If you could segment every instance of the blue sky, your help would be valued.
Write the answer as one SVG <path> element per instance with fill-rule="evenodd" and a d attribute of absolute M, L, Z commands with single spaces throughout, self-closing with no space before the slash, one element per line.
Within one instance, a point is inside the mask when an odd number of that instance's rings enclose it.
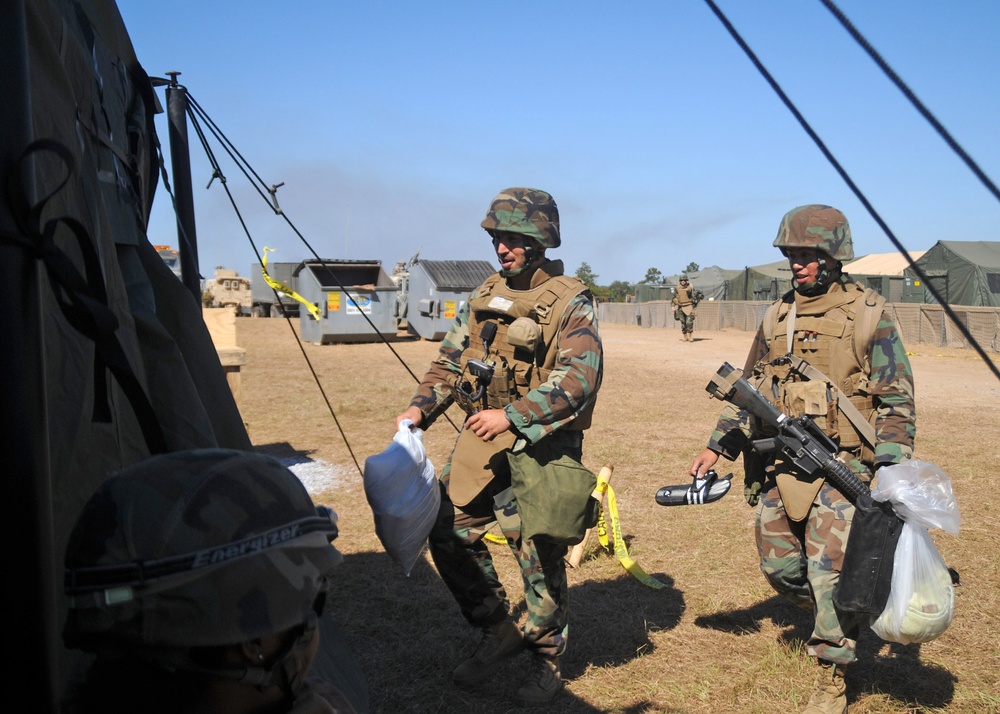
<path fill-rule="evenodd" d="M 284 182 L 277 195 L 284 211 L 323 258 L 380 259 L 387 269 L 417 252 L 426 259 L 488 259 L 492 248 L 478 224 L 496 191 L 518 184 L 551 191 L 560 208 L 564 244 L 549 256 L 563 259 L 571 273 L 585 260 L 604 283 L 641 280 L 650 266 L 674 274 L 690 262 L 735 269 L 781 259 L 771 244 L 784 211 L 807 202 L 841 207 L 851 222 L 857 254 L 892 252 L 894 248 L 702 0 L 627 2 L 357 2 L 311 1 L 117 0 L 139 60 L 151 77 L 180 70 L 180 80 L 269 185 Z M 926 250 L 938 240 L 999 240 L 1000 206 L 818 0 L 717 0 L 720 7 L 909 250 Z M 995 183 L 1000 180 L 1000 42 L 1000 3 L 989 0 L 840 0 L 840 8 Z M 202 274 L 221 264 L 247 274 L 255 257 L 218 181 L 205 191 L 212 172 L 197 145 L 191 148 Z M 224 160 L 222 168 L 258 245 L 276 248 L 271 260 L 296 261 L 308 255 L 284 221 L 271 214 L 233 165 Z M 177 244 L 169 197 L 159 190 L 148 234 L 154 243 Z M 165 115 L 157 119 L 161 143 L 168 144 Z"/>

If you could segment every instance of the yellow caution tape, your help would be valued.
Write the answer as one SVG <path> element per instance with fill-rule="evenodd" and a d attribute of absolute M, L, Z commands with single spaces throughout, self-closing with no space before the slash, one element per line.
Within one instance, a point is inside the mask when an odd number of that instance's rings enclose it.
<path fill-rule="evenodd" d="M 317 321 L 321 319 L 319 307 L 308 301 L 286 285 L 277 281 L 270 276 L 266 269 L 268 252 L 275 251 L 265 246 L 261 267 L 262 273 L 265 280 L 269 287 L 288 296 L 302 304 L 312 315 Z"/>
<path fill-rule="evenodd" d="M 597 490 L 607 493 L 607 510 L 610 514 L 611 526 L 611 532 L 614 539 L 614 552 L 625 569 L 634 577 L 646 586 L 656 589 L 666 589 L 666 584 L 647 574 L 639 564 L 629 555 L 626 544 L 621 532 L 620 519 L 615 492 L 608 482 L 599 476 Z M 599 542 L 605 549 L 609 549 L 608 527 L 605 518 L 605 510 L 603 506 L 597 526 Z"/>

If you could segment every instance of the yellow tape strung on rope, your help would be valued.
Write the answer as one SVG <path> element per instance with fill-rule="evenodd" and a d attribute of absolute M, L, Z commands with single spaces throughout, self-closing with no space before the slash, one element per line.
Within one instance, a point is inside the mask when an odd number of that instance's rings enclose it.
<path fill-rule="evenodd" d="M 312 315 L 317 321 L 320 320 L 320 310 L 316 305 L 308 301 L 286 285 L 277 281 L 270 276 L 266 270 L 267 262 L 267 253 L 275 251 L 265 246 L 261 267 L 263 276 L 269 287 L 288 296 L 302 304 Z"/>
<path fill-rule="evenodd" d="M 666 584 L 647 574 L 641 566 L 629 555 L 626 544 L 621 532 L 620 520 L 615 492 L 608 482 L 599 476 L 597 489 L 607 494 L 607 510 L 610 514 L 611 529 L 614 540 L 614 552 L 625 569 L 634 577 L 646 586 L 656 589 L 666 589 Z M 603 505 L 597 526 L 599 542 L 605 549 L 609 549 L 608 529 L 605 517 L 605 509 Z"/>

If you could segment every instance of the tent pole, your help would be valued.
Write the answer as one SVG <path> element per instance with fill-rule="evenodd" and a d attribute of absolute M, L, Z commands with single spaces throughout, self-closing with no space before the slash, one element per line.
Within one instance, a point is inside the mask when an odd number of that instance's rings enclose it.
<path fill-rule="evenodd" d="M 177 82 L 178 71 L 166 72 L 171 79 L 166 91 L 167 110 L 169 123 L 169 137 L 176 206 L 180 258 L 183 284 L 193 295 L 197 303 L 201 304 L 201 290 L 190 161 L 187 122 L 188 103 L 186 89 Z"/>

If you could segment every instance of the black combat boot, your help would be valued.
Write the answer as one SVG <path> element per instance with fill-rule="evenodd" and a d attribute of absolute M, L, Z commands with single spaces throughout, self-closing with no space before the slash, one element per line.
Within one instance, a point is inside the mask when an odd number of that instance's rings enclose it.
<path fill-rule="evenodd" d="M 560 673 L 558 658 L 535 654 L 532 659 L 532 670 L 515 695 L 514 699 L 520 706 L 538 706 L 546 704 L 554 698 L 562 688 L 563 684 Z"/>
<path fill-rule="evenodd" d="M 453 681 L 460 686 L 467 686 L 483 680 L 492 674 L 492 667 L 498 662 L 519 652 L 524 644 L 520 628 L 513 622 L 505 619 L 503 622 L 484 628 L 481 641 L 473 655 L 457 667 L 453 673 Z"/>

